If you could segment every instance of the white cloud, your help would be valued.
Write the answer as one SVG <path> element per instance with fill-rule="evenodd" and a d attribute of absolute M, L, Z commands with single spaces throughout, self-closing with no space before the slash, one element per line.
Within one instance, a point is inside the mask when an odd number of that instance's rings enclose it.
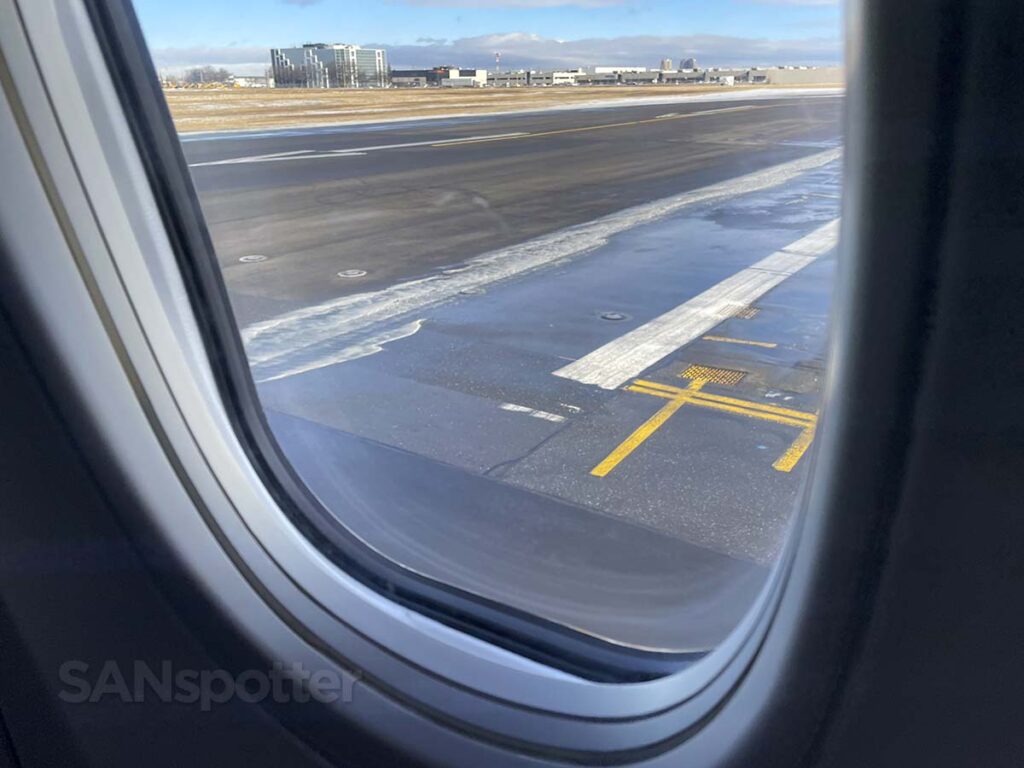
<path fill-rule="evenodd" d="M 452 64 L 469 67 L 493 67 L 494 52 L 501 52 L 502 68 L 539 68 L 584 66 L 599 64 L 655 67 L 665 57 L 674 59 L 695 56 L 703 66 L 728 65 L 818 64 L 837 63 L 843 59 L 837 30 L 836 36 L 788 40 L 702 35 L 674 36 L 637 36 L 563 41 L 520 32 L 495 34 L 457 39 L 445 44 L 387 46 L 390 64 L 397 68 Z"/>

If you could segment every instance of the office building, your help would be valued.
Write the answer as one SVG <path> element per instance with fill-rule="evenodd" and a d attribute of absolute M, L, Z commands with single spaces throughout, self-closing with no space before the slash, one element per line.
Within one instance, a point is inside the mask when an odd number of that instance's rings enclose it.
<path fill-rule="evenodd" d="M 390 84 L 386 50 L 381 49 L 363 48 L 357 45 L 312 43 L 296 48 L 270 49 L 271 62 L 276 86 L 282 88 L 349 88 L 386 87 Z"/>

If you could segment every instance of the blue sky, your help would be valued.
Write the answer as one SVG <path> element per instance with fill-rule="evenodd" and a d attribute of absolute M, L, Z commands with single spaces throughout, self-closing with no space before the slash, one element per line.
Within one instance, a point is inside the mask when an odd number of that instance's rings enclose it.
<path fill-rule="evenodd" d="M 502 51 L 503 64 L 518 67 L 568 66 L 606 63 L 656 66 L 661 57 L 697 56 L 701 64 L 835 63 L 841 61 L 840 28 L 841 13 L 838 0 L 375 0 L 135 0 L 136 8 L 159 68 L 171 69 L 210 62 L 241 74 L 258 72 L 266 63 L 265 49 L 309 42 L 350 42 L 387 47 L 392 66 L 426 66 L 445 62 L 463 66 L 493 66 L 493 52 Z"/>

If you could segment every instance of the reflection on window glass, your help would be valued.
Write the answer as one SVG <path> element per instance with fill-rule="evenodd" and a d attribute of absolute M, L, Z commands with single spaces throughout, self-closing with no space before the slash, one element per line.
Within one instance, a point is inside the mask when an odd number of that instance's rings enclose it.
<path fill-rule="evenodd" d="M 842 57 L 838 7 L 827 3 L 583 2 L 394 2 L 356 5 L 343 0 L 243 3 L 238 0 L 138 0 L 137 5 L 203 208 L 269 424 L 296 470 L 328 509 L 366 544 L 412 571 L 617 644 L 654 651 L 706 652 L 720 642 L 751 604 L 781 551 L 814 443 L 821 398 L 841 188 Z"/>

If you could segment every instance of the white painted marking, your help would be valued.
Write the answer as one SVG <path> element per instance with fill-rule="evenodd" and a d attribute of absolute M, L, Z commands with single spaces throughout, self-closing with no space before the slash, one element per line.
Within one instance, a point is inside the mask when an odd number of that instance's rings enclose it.
<path fill-rule="evenodd" d="M 508 411 L 520 413 L 536 418 L 557 423 L 565 422 L 565 417 L 560 415 L 547 412 L 511 403 L 502 403 L 499 408 Z"/>
<path fill-rule="evenodd" d="M 189 167 L 198 167 L 246 163 L 265 162 L 286 159 L 294 159 L 294 156 L 307 154 L 314 151 L 306 149 L 277 153 L 244 157 L 190 164 Z"/>
<path fill-rule="evenodd" d="M 582 409 L 578 406 L 573 405 L 564 403 L 558 403 L 563 407 L 573 413 L 580 413 Z"/>
<path fill-rule="evenodd" d="M 385 344 L 411 336 L 421 330 L 424 319 L 418 319 L 397 328 L 387 330 L 366 339 L 358 344 L 347 346 L 328 355 L 304 364 L 300 363 L 276 374 L 257 380 L 261 383 L 277 380 L 324 367 L 372 355 L 381 352 Z"/>
<path fill-rule="evenodd" d="M 191 168 L 226 165 L 324 159 L 358 156 L 377 151 L 425 147 L 445 147 L 451 145 L 470 144 L 510 139 L 594 130 L 604 128 L 624 127 L 630 125 L 650 122 L 650 119 L 640 119 L 626 123 L 602 125 L 598 124 L 532 132 L 515 132 L 454 138 L 360 147 L 325 150 L 315 150 L 311 149 L 235 158 L 190 164 Z M 749 110 L 759 108 L 752 105 L 737 106 L 692 112 L 684 115 L 675 112 L 658 115 L 655 119 L 686 118 Z"/>
<path fill-rule="evenodd" d="M 653 365 L 734 315 L 738 309 L 748 305 L 834 247 L 838 241 L 839 223 L 836 219 L 749 267 L 738 272 L 672 310 L 621 336 L 569 365 L 554 371 L 554 375 L 607 389 L 618 388 Z"/>
<path fill-rule="evenodd" d="M 225 165 L 323 159 L 356 156 L 361 156 L 371 152 L 387 150 L 443 145 L 518 137 L 526 134 L 519 132 L 479 136 L 463 137 L 455 139 L 425 141 L 330 150 L 318 151 L 309 149 L 296 151 L 212 161 L 190 164 L 190 167 L 201 167 Z"/>
<path fill-rule="evenodd" d="M 464 137 L 450 139 L 414 142 L 366 147 L 356 148 L 362 152 L 409 148 L 453 144 L 493 139 L 511 138 L 524 135 L 523 131 L 506 133 Z M 334 152 L 343 153 L 353 150 L 334 150 Z"/>
<path fill-rule="evenodd" d="M 430 276 L 398 284 L 379 291 L 347 296 L 304 308 L 249 326 L 242 333 L 250 363 L 258 377 L 260 369 L 272 365 L 276 368 L 288 357 L 301 357 L 303 350 L 413 314 L 455 299 L 467 300 L 467 296 L 493 283 L 522 275 L 598 248 L 616 234 L 660 219 L 688 206 L 755 192 L 783 184 L 804 173 L 836 160 L 842 155 L 836 148 L 699 189 L 628 209 L 579 225 L 480 256 L 466 263 L 468 268 L 455 274 Z M 334 355 L 328 355 L 322 365 L 335 363 Z M 319 366 L 309 363 L 304 370 Z"/>

